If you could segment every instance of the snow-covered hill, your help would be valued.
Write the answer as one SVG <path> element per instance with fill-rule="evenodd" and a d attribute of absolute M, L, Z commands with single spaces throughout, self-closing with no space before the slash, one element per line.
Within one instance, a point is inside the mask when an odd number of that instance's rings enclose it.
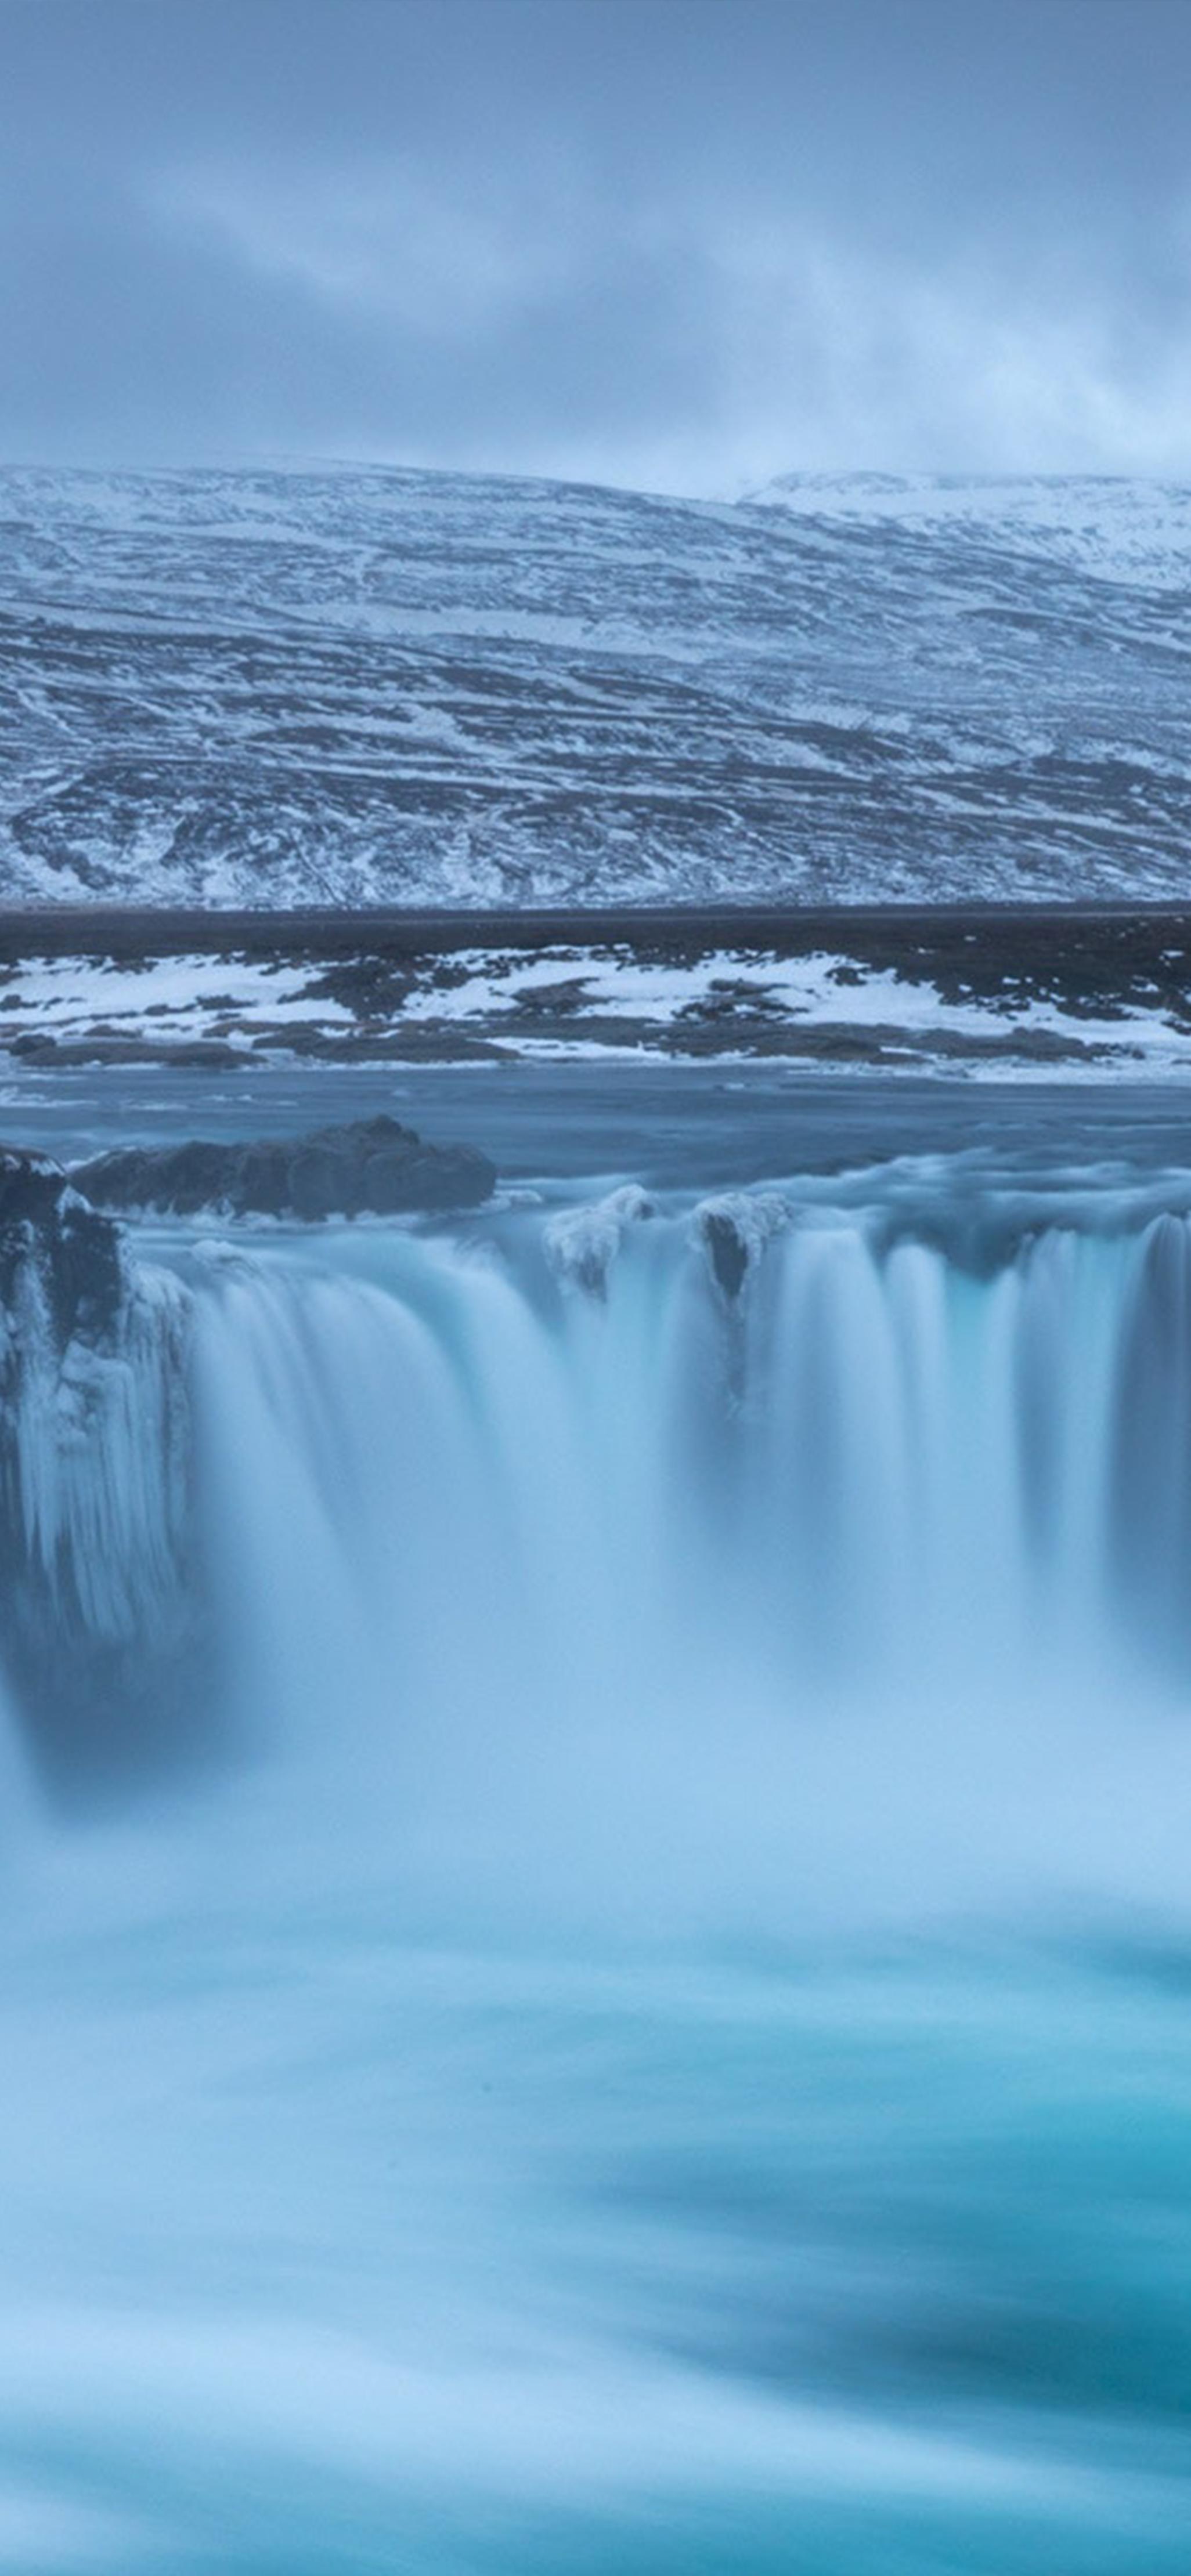
<path fill-rule="evenodd" d="M 804 473 L 787 476 L 744 496 L 751 505 L 777 507 L 812 517 L 894 525 L 906 530 L 944 529 L 959 541 L 1045 557 L 1069 569 L 1158 591 L 1185 589 L 1191 578 L 1191 486 L 1115 477 L 894 475 L 869 472 L 846 475 Z"/>
<path fill-rule="evenodd" d="M 231 905 L 1034 898 L 1185 898 L 1191 875 L 1191 489 L 1086 481 L 794 478 L 736 505 L 703 505 L 579 487 L 387 470 L 117 476 L 13 471 L 0 476 L 0 886 L 4 899 Z"/>

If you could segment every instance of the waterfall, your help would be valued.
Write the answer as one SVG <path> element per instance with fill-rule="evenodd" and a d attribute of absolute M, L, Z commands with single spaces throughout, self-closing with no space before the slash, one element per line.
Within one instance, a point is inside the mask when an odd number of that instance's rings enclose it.
<path fill-rule="evenodd" d="M 139 1754 L 157 1726 L 176 1751 L 178 1674 L 185 1676 L 193 1753 L 239 1743 L 254 1764 L 321 1782 L 310 1807 L 384 1843 L 393 1867 L 572 1893 L 590 1880 L 688 1904 L 732 1886 L 771 1904 L 865 1870 L 950 1897 L 1000 1865 L 1023 1871 L 1060 1805 L 1071 1868 L 1141 1868 L 1139 1818 L 1113 1823 L 1119 1765 L 1154 1763 L 1159 1844 L 1182 1812 L 1180 1705 L 1191 1677 L 1191 1233 L 1168 1212 L 1106 1234 L 1055 1218 L 999 1236 L 981 1257 L 880 1204 L 832 1207 L 767 1192 L 657 1209 L 637 1190 L 592 1208 L 514 1210 L 465 1238 L 368 1230 L 178 1256 L 188 1279 L 141 1265 L 114 1346 L 51 1363 L 44 1335 L 8 1404 L 10 1469 L 25 1591 L 41 1618 L 41 1653 L 8 1656 L 32 1743 L 75 1744 L 88 1687 L 94 1759 L 136 1676 Z"/>

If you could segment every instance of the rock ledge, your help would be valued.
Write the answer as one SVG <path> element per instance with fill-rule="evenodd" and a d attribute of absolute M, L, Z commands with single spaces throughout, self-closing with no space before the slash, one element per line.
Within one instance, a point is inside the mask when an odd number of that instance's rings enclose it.
<path fill-rule="evenodd" d="M 70 1176 L 73 1186 L 96 1208 L 190 1215 L 208 1211 L 237 1215 L 260 1214 L 311 1221 L 364 1214 L 431 1213 L 479 1206 L 492 1195 L 497 1173 L 486 1157 L 469 1147 L 432 1145 L 388 1115 L 320 1130 L 298 1138 L 219 1143 L 194 1141 L 171 1147 L 121 1149 L 75 1167 Z"/>

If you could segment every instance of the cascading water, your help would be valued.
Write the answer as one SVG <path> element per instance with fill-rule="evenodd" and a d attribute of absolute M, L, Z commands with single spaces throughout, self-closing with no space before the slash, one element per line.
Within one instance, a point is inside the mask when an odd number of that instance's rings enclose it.
<path fill-rule="evenodd" d="M 1051 1222 L 974 1264 L 873 1210 L 808 1210 L 772 1191 L 659 1212 L 637 1191 L 593 1207 L 507 1217 L 485 1239 L 368 1235 L 326 1249 L 201 1247 L 177 1276 L 140 1271 L 115 1353 L 31 1369 L 12 1409 L 17 1505 L 62 1651 L 176 1641 L 202 1685 L 209 1743 L 238 1740 L 256 1763 L 326 1773 L 341 1807 L 355 1789 L 394 1872 L 454 1858 L 484 1893 L 599 1895 L 603 1874 L 656 1925 L 669 1904 L 781 1921 L 844 1860 L 851 1831 L 877 1836 L 864 1901 L 898 1886 L 919 1905 L 977 1893 L 1040 1841 L 1038 1799 L 1066 1802 L 1061 1866 L 1128 1884 L 1130 1828 L 1110 1806 L 1115 1756 L 1154 1781 L 1165 1815 L 1180 1756 L 1166 1720 L 1191 1670 L 1191 1269 L 1187 1218 L 1165 1215 L 1109 1236 Z M 102 1769 L 105 1704 L 95 1698 L 89 1754 Z M 54 1686 L 54 1637 L 43 1643 L 42 1699 Z M 1097 1828 L 1093 1783 L 1110 1795 Z"/>
<path fill-rule="evenodd" d="M 1173 2576 L 1180 2563 L 1180 2308 L 1191 2274 L 1174 2132 L 1190 2075 L 1180 1980 L 1191 1816 L 1191 1223 L 1180 1188 L 961 1191 L 943 1169 L 697 1198 L 562 1192 L 448 1229 L 158 1230 L 129 1271 L 124 1319 L 92 1361 L 25 1318 L 23 1366 L 8 1384 L 9 1560 L 44 1623 L 40 1656 L 9 1652 L 12 1718 L 41 1803 L 38 1858 L 16 1908 L 0 2046 L 25 2112 L 0 2141 L 0 2382 L 15 2567 L 158 2566 L 239 2576 L 698 2568 L 823 2576 Z M 137 1639 L 158 1724 L 121 1725 L 121 1689 Z"/>

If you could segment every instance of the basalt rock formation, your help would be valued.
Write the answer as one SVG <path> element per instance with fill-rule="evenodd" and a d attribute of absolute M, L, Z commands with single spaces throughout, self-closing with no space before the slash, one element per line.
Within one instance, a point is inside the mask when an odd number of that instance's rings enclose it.
<path fill-rule="evenodd" d="M 491 1196 L 497 1174 L 485 1156 L 468 1147 L 431 1145 L 388 1115 L 320 1130 L 295 1139 L 275 1138 L 242 1143 L 191 1141 L 178 1146 L 122 1149 L 74 1167 L 72 1183 L 95 1208 L 189 1215 L 209 1211 L 235 1216 L 257 1214 L 312 1220 L 363 1214 L 432 1213 L 478 1206 Z"/>
<path fill-rule="evenodd" d="M 35 1761 L 48 1776 L 75 1789 L 152 1755 L 155 1764 L 190 1727 L 190 1682 L 196 1671 L 193 1603 L 187 1578 L 189 1547 L 188 1296 L 176 1279 L 138 1266 L 129 1256 L 118 1224 L 82 1200 L 66 1172 L 41 1154 L 5 1146 L 0 1149 L 0 1662 L 25 1720 Z"/>

